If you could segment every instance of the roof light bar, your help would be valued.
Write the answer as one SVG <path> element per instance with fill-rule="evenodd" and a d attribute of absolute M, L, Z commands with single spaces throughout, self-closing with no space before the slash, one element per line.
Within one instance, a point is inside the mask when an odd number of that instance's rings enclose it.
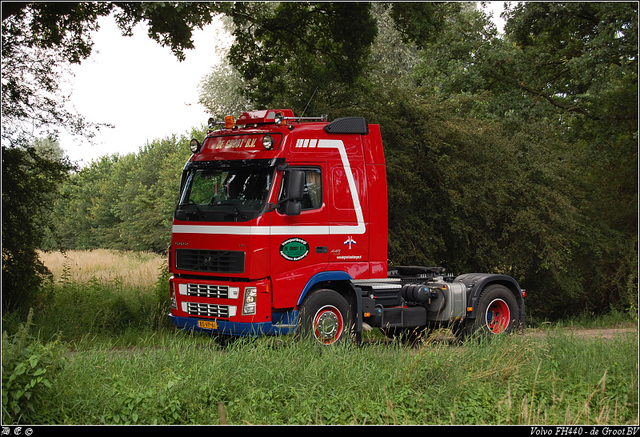
<path fill-rule="evenodd" d="M 209 118 L 208 121 L 208 126 L 210 129 L 214 129 L 219 126 L 224 126 L 225 124 L 225 122 L 217 121 L 213 118 Z"/>
<path fill-rule="evenodd" d="M 320 116 L 310 117 L 296 117 L 292 110 L 272 110 L 260 110 L 245 112 L 236 120 L 235 124 L 238 126 L 257 126 L 261 124 L 273 123 L 279 125 L 283 125 L 290 121 L 321 121 L 326 122 L 328 119 L 328 115 L 324 114 Z"/>
<path fill-rule="evenodd" d="M 283 117 L 281 118 L 285 121 L 294 120 L 300 121 L 298 120 L 317 120 L 321 121 L 326 122 L 328 118 L 328 114 L 322 114 L 324 115 L 313 117 Z"/>
<path fill-rule="evenodd" d="M 233 129 L 235 126 L 235 122 L 233 116 L 228 115 L 230 116 L 225 116 L 224 121 L 216 121 L 213 117 L 209 118 L 207 124 L 209 128 L 213 130 L 217 128 L 218 127 L 223 127 L 226 129 Z"/>

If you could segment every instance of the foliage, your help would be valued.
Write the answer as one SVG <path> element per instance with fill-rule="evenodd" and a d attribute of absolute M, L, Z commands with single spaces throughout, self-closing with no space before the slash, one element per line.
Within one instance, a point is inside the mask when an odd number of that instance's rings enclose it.
<path fill-rule="evenodd" d="M 578 308 L 581 300 L 587 298 L 579 287 L 580 279 L 569 267 L 573 261 L 574 240 L 581 232 L 582 213 L 572 202 L 573 186 L 568 182 L 572 171 L 565 165 L 570 152 L 555 136 L 555 131 L 543 123 L 529 124 L 518 133 L 507 122 L 487 124 L 478 118 L 472 119 L 466 115 L 493 101 L 491 96 L 461 97 L 440 103 L 405 95 L 394 106 L 386 105 L 383 113 L 378 107 L 369 107 L 368 120 L 381 123 L 386 152 L 389 198 L 389 257 L 395 265 L 441 265 L 454 274 L 473 271 L 487 271 L 513 275 L 526 289 L 547 291 L 538 295 L 534 292 L 529 303 L 532 313 L 550 315 L 557 309 L 562 311 L 558 302 Z M 386 92 L 381 92 L 376 102 L 388 102 Z M 389 94 L 400 95 L 399 89 L 388 89 Z"/>
<path fill-rule="evenodd" d="M 62 198 L 54 205 L 60 220 L 58 227 L 61 242 L 48 247 L 52 249 L 82 249 L 105 248 L 165 252 L 170 240 L 170 229 L 173 213 L 177 200 L 182 168 L 190 155 L 189 142 L 192 137 L 203 139 L 204 131 L 194 128 L 190 135 L 176 136 L 155 140 L 140 149 L 138 154 L 104 156 L 72 175 L 62 189 Z"/>
<path fill-rule="evenodd" d="M 526 235 L 522 243 L 524 251 L 536 251 L 541 257 L 552 256 L 556 262 L 535 273 L 553 274 L 553 282 L 542 282 L 530 276 L 524 286 L 537 291 L 534 303 L 544 315 L 562 307 L 603 310 L 611 305 L 637 309 L 637 5 L 626 3 L 538 3 L 520 3 L 506 12 L 505 37 L 501 38 L 479 10 L 466 10 L 449 20 L 440 39 L 426 46 L 414 77 L 422 95 L 435 97 L 438 101 L 455 100 L 461 95 L 474 95 L 477 102 L 469 114 L 486 126 L 502 124 L 507 138 L 528 138 L 543 159 L 531 164 L 538 166 L 527 171 L 545 173 L 549 162 L 558 170 L 543 180 L 543 189 L 527 209 L 531 212 L 538 208 L 538 203 L 552 200 L 560 192 L 566 200 L 560 204 L 576 213 L 548 215 L 535 227 L 549 238 L 559 239 L 557 245 L 541 252 Z M 564 229 L 551 234 L 551 219 Z M 534 223 L 528 219 L 519 223 L 521 228 Z"/>
<path fill-rule="evenodd" d="M 637 39 L 638 35 L 637 3 L 582 3 L 533 3 L 519 4 L 507 13 L 508 20 L 505 29 L 508 41 L 512 41 L 520 47 L 522 57 L 528 61 L 526 70 L 519 66 L 512 74 L 520 80 L 520 87 L 530 94 L 540 97 L 563 110 L 585 115 L 588 119 L 625 120 L 637 120 L 637 101 L 630 99 L 637 86 Z"/>
<path fill-rule="evenodd" d="M 507 38 L 519 46 L 518 64 L 527 66 L 526 70 L 520 66 L 512 74 L 520 83 L 520 88 L 535 98 L 542 99 L 559 109 L 567 127 L 566 140 L 572 144 L 579 155 L 578 164 L 584 168 L 578 183 L 591 188 L 596 202 L 587 202 L 584 207 L 595 222 L 593 233 L 615 230 L 629 237 L 637 232 L 637 148 L 638 96 L 637 92 L 638 72 L 638 26 L 637 3 L 532 3 L 518 6 L 508 13 Z M 613 212 L 602 219 L 597 219 L 603 207 Z M 623 250 L 632 250 L 630 245 Z M 615 242 L 607 241 L 613 247 Z M 568 113 L 576 116 L 565 117 Z"/>
<path fill-rule="evenodd" d="M 33 314 L 31 310 L 25 324 L 20 326 L 19 331 L 10 337 L 4 330 L 2 342 L 2 424 L 11 424 L 35 423 L 35 419 L 46 406 L 46 401 L 53 386 L 53 382 L 63 367 L 62 347 L 55 341 L 44 344 L 30 335 Z"/>
<path fill-rule="evenodd" d="M 228 63 L 223 61 L 222 63 L 212 67 L 210 73 L 206 75 L 200 83 L 199 92 L 199 103 L 203 105 L 211 116 L 218 120 L 223 120 L 225 116 L 230 115 L 237 117 L 246 111 L 250 110 L 252 106 L 247 99 L 242 96 L 243 82 L 238 72 L 231 67 Z"/>
<path fill-rule="evenodd" d="M 193 31 L 211 23 L 214 16 L 220 13 L 221 5 L 198 2 L 72 2 L 11 2 L 3 7 L 2 30 L 2 85 L 3 141 L 31 140 L 34 134 L 56 137 L 61 127 L 73 134 L 91 138 L 95 130 L 109 125 L 99 123 L 87 122 L 84 117 L 66 106 L 70 98 L 60 89 L 63 73 L 69 74 L 69 64 L 79 64 L 90 56 L 93 46 L 91 33 L 99 29 L 98 18 L 112 14 L 123 34 L 130 37 L 133 27 L 140 23 L 148 24 L 148 36 L 163 46 L 168 46 L 179 61 L 185 59 L 184 51 L 194 48 L 192 37 Z"/>
<path fill-rule="evenodd" d="M 184 50 L 193 49 L 192 33 L 194 29 L 200 29 L 211 22 L 214 16 L 222 11 L 220 5 L 197 2 L 161 2 L 141 4 L 137 3 L 96 2 L 79 2 L 66 4 L 46 3 L 14 3 L 3 8 L 3 22 L 10 20 L 24 22 L 33 34 L 28 44 L 32 46 L 37 46 L 50 48 L 57 47 L 69 62 L 78 63 L 87 58 L 92 50 L 91 31 L 96 30 L 98 17 L 107 16 L 113 13 L 117 23 L 125 35 L 130 35 L 134 26 L 140 23 L 148 24 L 148 36 L 164 46 L 169 46 L 178 59 L 184 59 Z"/>
<path fill-rule="evenodd" d="M 50 140 L 41 140 L 25 147 L 2 147 L 2 272 L 3 278 L 2 301 L 3 312 L 27 307 L 43 278 L 48 273 L 37 257 L 35 249 L 42 246 L 48 229 L 53 229 L 52 206 L 58 195 L 59 188 L 73 167 L 66 159 L 60 158 L 59 149 L 56 143 Z"/>
<path fill-rule="evenodd" d="M 506 337 L 488 341 L 471 341 L 451 344 L 434 336 L 409 347 L 400 342 L 377 342 L 373 336 L 362 346 L 347 344 L 329 349 L 288 336 L 253 339 L 239 338 L 234 341 L 167 328 L 167 275 L 164 267 L 156 285 L 144 288 L 129 286 L 122 280 L 78 282 L 72 269 L 62 276 L 62 280 L 51 284 L 51 298 L 21 326 L 3 338 L 3 390 L 7 405 L 21 393 L 7 392 L 6 387 L 33 386 L 31 398 L 25 395 L 16 400 L 24 416 L 3 416 L 3 423 L 64 424 L 515 424 L 628 424 L 638 419 L 637 331 L 611 339 L 599 338 L 585 339 L 563 332 L 562 325 L 547 325 L 544 334 Z M 39 339 L 52 339 L 47 344 L 26 335 L 25 325 L 39 332 Z M 16 320 L 3 317 L 3 326 L 14 326 Z M 27 405 L 28 400 L 38 407 L 31 411 Z"/>
<path fill-rule="evenodd" d="M 126 32 L 132 23 L 161 21 L 167 12 L 177 17 L 173 26 L 149 26 L 159 42 L 187 49 L 190 35 L 183 27 L 200 15 L 204 24 L 218 13 L 227 16 L 234 39 L 227 60 L 207 80 L 231 85 L 220 101 L 220 87 L 201 92 L 201 101 L 225 115 L 242 94 L 248 106 L 292 107 L 297 115 L 329 113 L 331 118 L 358 114 L 381 126 L 386 153 L 390 199 L 389 253 L 394 263 L 445 265 L 451 273 L 479 270 L 512 274 L 528 291 L 528 315 L 545 319 L 584 312 L 637 311 L 637 5 L 626 3 L 523 3 L 507 9 L 505 35 L 500 35 L 481 10 L 468 3 L 293 3 L 133 4 L 125 6 L 104 4 Z M 188 156 L 187 137 L 154 140 L 134 155 L 105 157 L 73 175 L 62 188 L 63 198 L 56 203 L 59 238 L 42 244 L 48 248 L 108 248 L 165 251 L 181 167 Z M 56 18 L 41 25 L 44 30 L 99 6 L 84 5 L 71 13 L 55 13 L 56 6 L 25 8 L 38 16 Z M 82 25 L 60 34 L 83 36 L 93 18 L 77 17 Z M 30 14 L 15 15 L 28 28 Z"/>
<path fill-rule="evenodd" d="M 116 21 L 125 34 L 130 34 L 132 27 L 138 23 L 145 22 L 149 24 L 149 36 L 163 45 L 169 46 L 178 59 L 184 59 L 183 50 L 193 48 L 192 30 L 211 22 L 214 12 L 207 3 L 102 3 L 12 2 L 2 6 L 2 73 L 3 237 L 3 313 L 16 307 L 28 308 L 31 295 L 38 290 L 42 278 L 47 272 L 37 258 L 34 249 L 44 247 L 44 235 L 52 233 L 47 229 L 47 215 L 62 178 L 73 168 L 64 160 L 39 156 L 32 147 L 40 135 L 55 141 L 60 129 L 64 128 L 72 134 L 92 137 L 92 131 L 105 125 L 89 123 L 82 116 L 67 108 L 69 97 L 62 92 L 61 81 L 70 64 L 79 63 L 90 55 L 92 48 L 91 32 L 98 29 L 97 19 L 114 12 Z M 163 219 L 148 217 L 154 230 Z M 130 188 L 129 193 L 147 189 L 143 185 Z M 140 198 L 140 205 L 150 203 Z"/>
<path fill-rule="evenodd" d="M 59 424 L 332 424 L 541 424 L 627 424 L 637 419 L 637 337 L 620 337 L 614 340 L 579 340 L 560 333 L 537 339 L 514 337 L 492 342 L 471 342 L 456 346 L 430 341 L 410 350 L 396 344 L 373 343 L 359 348 L 349 345 L 320 349 L 317 345 L 286 338 L 240 339 L 224 347 L 208 336 L 176 332 L 144 337 L 138 347 L 115 348 L 112 344 L 79 343 L 72 360 L 57 377 L 48 398 L 48 407 L 40 411 L 38 423 Z"/>
<path fill-rule="evenodd" d="M 383 3 L 379 5 L 364 2 L 349 3 L 283 2 L 279 3 L 236 3 L 223 13 L 233 20 L 232 33 L 234 40 L 227 57 L 230 64 L 242 77 L 244 82 L 242 92 L 256 107 L 275 106 L 292 108 L 296 114 L 325 113 L 350 107 L 372 88 L 365 74 L 370 62 L 371 48 L 377 34 L 379 17 L 387 12 L 385 17 L 392 20 L 403 41 L 422 43 L 435 37 L 447 15 L 459 9 L 456 3 Z"/>
<path fill-rule="evenodd" d="M 306 3 L 261 4 L 241 3 L 224 12 L 229 31 L 235 38 L 227 56 L 203 79 L 200 89 L 200 102 L 216 116 L 240 113 L 251 108 L 274 105 L 291 108 L 299 115 L 344 111 L 366 95 L 373 86 L 381 86 L 382 77 L 392 80 L 400 79 L 410 73 L 415 56 L 415 50 L 402 42 L 417 41 L 421 43 L 433 39 L 442 26 L 445 16 L 459 7 L 454 3 L 366 3 L 344 4 Z"/>
<path fill-rule="evenodd" d="M 84 117 L 67 108 L 69 96 L 64 94 L 60 85 L 64 74 L 70 74 L 69 63 L 77 63 L 89 56 L 92 44 L 89 34 L 98 27 L 95 22 L 97 15 L 107 13 L 103 3 L 85 3 L 75 5 L 71 3 L 12 3 L 7 6 L 8 11 L 18 5 L 25 8 L 5 17 L 5 7 L 3 7 L 2 36 L 2 137 L 3 147 L 32 141 L 34 133 L 55 138 L 59 128 L 63 127 L 74 134 L 93 136 L 92 131 L 103 126 L 87 122 Z"/>
<path fill-rule="evenodd" d="M 210 338 L 162 329 L 166 320 L 166 270 L 153 289 L 127 288 L 120 279 L 79 283 L 66 276 L 61 283 L 41 281 L 47 273 L 34 248 L 114 248 L 165 251 L 182 167 L 189 154 L 188 139 L 204 135 L 199 128 L 187 136 L 153 140 L 136 155 L 107 156 L 66 177 L 72 168 L 32 140 L 33 131 L 55 136 L 57 127 L 88 135 L 90 123 L 67 109 L 58 85 L 63 69 L 88 57 L 98 17 L 112 14 L 126 35 L 138 23 L 148 23 L 151 38 L 170 47 L 179 60 L 192 45 L 191 32 L 223 13 L 232 20 L 235 40 L 228 57 L 238 89 L 254 106 L 292 107 L 297 114 L 362 115 L 381 126 L 386 149 L 390 199 L 390 255 L 395 263 L 444 265 L 452 272 L 484 270 L 513 274 L 527 290 L 529 320 L 608 311 L 637 311 L 637 5 L 633 3 L 520 3 L 507 9 L 505 35 L 500 37 L 480 9 L 457 3 L 3 3 L 3 312 L 5 327 L 23 316 L 17 310 L 35 304 L 39 310 L 13 335 L 3 335 L 3 422 L 90 424 L 110 423 L 427 424 L 501 424 L 634 424 L 638 418 L 637 336 L 585 341 L 551 331 L 545 338 L 511 337 L 492 342 L 451 345 L 429 342 L 412 351 L 395 344 L 323 349 L 287 338 L 238 341 L 223 350 Z M 32 319 L 44 337 L 71 339 L 76 350 L 69 364 L 63 367 L 58 342 L 43 343 L 27 334 Z M 130 332 L 152 332 L 146 337 L 132 349 Z M 97 337 L 108 344 L 98 349 L 90 342 Z M 48 214 L 54 204 L 56 221 Z"/>
<path fill-rule="evenodd" d="M 241 75 L 247 85 L 243 90 L 246 96 L 259 107 L 272 105 L 276 102 L 295 109 L 300 114 L 304 113 L 305 105 L 317 90 L 318 100 L 344 102 L 354 92 L 360 72 L 367 63 L 369 47 L 375 35 L 376 28 L 370 13 L 370 3 L 306 3 L 284 2 L 280 3 L 235 3 L 230 14 L 234 24 L 232 33 L 235 39 L 228 56 L 229 62 Z"/>

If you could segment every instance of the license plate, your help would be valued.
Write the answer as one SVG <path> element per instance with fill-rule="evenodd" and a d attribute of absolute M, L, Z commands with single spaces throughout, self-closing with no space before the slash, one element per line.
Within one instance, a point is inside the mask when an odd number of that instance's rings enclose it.
<path fill-rule="evenodd" d="M 210 329 L 214 329 L 214 330 L 218 328 L 217 323 L 216 321 L 202 320 L 198 320 L 198 327 L 201 328 Z"/>

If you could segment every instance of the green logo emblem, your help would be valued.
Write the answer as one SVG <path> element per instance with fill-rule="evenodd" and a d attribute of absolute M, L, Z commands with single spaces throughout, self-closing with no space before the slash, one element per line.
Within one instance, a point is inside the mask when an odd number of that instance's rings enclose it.
<path fill-rule="evenodd" d="M 280 246 L 280 253 L 283 258 L 289 261 L 298 261 L 306 257 L 309 252 L 309 246 L 307 242 L 299 238 L 290 238 L 282 243 Z"/>

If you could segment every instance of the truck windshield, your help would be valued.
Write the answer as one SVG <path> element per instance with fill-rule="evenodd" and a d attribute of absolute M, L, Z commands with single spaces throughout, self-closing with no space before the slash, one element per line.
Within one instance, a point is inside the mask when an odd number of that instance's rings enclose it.
<path fill-rule="evenodd" d="M 248 221 L 260 215 L 265 209 L 273 183 L 277 163 L 273 160 L 251 160 L 249 161 L 216 161 L 205 163 L 194 163 L 186 168 L 183 178 L 183 187 L 179 204 L 175 214 L 176 219 L 181 220 L 224 222 L 231 221 Z"/>

